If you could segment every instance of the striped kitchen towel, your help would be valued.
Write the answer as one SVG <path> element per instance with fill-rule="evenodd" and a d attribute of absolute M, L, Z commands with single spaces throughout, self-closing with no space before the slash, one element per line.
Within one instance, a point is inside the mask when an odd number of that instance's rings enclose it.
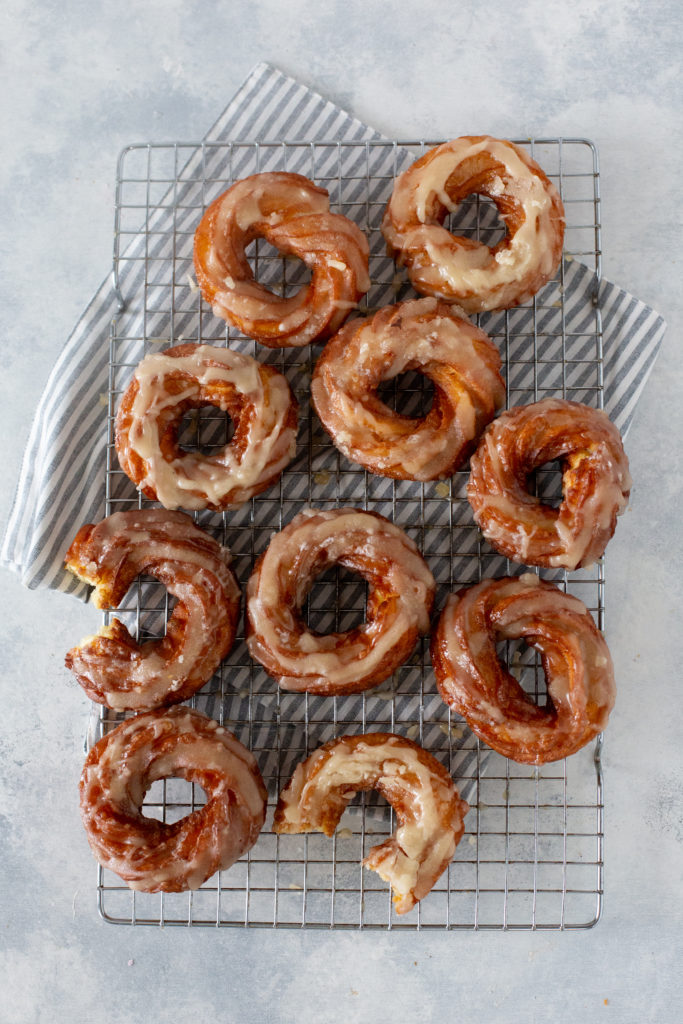
<path fill-rule="evenodd" d="M 50 376 L 34 418 L 1 551 L 0 561 L 30 588 L 47 587 L 87 597 L 87 589 L 62 569 L 64 553 L 80 523 L 100 520 L 105 511 L 104 482 L 107 451 L 107 398 L 110 326 L 117 313 L 118 299 L 109 276 L 91 301 L 66 344 Z M 205 175 L 208 152 L 215 161 L 210 178 L 229 182 L 231 175 L 217 144 L 238 140 L 331 140 L 344 143 L 382 143 L 382 136 L 306 87 L 264 63 L 256 67 L 205 137 L 205 145 L 189 156 L 183 170 L 201 161 Z M 627 431 L 636 403 L 654 363 L 666 327 L 661 316 L 609 282 L 600 283 L 596 304 L 602 319 L 599 332 L 604 358 L 604 405 L 623 433 Z M 534 338 L 541 331 L 552 335 L 552 318 L 561 319 L 563 336 L 571 319 L 572 334 L 580 335 L 582 322 L 594 324 L 596 272 L 582 263 L 580 246 L 575 260 L 565 263 L 554 293 L 543 304 L 543 316 L 533 307 L 514 311 L 514 325 L 509 323 L 512 314 L 498 314 L 482 325 L 495 338 L 497 328 L 512 336 L 533 322 Z M 152 217 L 123 252 L 134 276 L 141 246 L 149 255 L 150 237 L 155 233 L 163 235 L 164 226 L 179 208 L 177 186 L 170 202 L 159 201 Z M 373 303 L 392 301 L 392 282 L 377 282 Z M 392 150 L 393 167 L 400 169 L 415 156 Z M 169 322 L 161 322 L 154 327 L 156 335 L 179 340 L 179 333 L 162 334 Z M 377 179 L 385 193 L 392 179 L 385 170 Z M 371 179 L 359 174 L 357 188 L 370 187 Z M 594 326 L 587 330 L 588 345 L 596 345 Z M 333 204 L 344 211 L 344 197 L 332 195 Z M 197 176 L 185 174 L 189 189 Z M 302 173 L 309 167 L 302 155 Z M 239 175 L 231 163 L 230 172 Z"/>

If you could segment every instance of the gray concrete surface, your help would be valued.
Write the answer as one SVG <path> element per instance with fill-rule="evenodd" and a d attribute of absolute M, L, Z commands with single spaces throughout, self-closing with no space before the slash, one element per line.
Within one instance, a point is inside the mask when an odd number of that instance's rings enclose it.
<path fill-rule="evenodd" d="M 78 818 L 76 795 L 88 703 L 62 667 L 63 652 L 86 630 L 85 608 L 60 595 L 26 592 L 6 573 L 0 587 L 3 710 L 0 719 L 0 1022 L 239 1022 L 463 1021 L 669 1023 L 680 1020 L 681 848 L 680 668 L 683 658 L 681 631 L 681 325 L 682 91 L 680 67 L 683 8 L 677 0 L 643 3 L 603 0 L 438 3 L 371 0 L 203 3 L 196 0 L 102 3 L 7 0 L 2 10 L 2 222 L 0 428 L 4 444 L 0 523 L 7 515 L 32 412 L 59 348 L 110 264 L 114 167 L 118 151 L 129 141 L 199 138 L 255 63 L 265 59 L 300 78 L 389 135 L 447 137 L 465 133 L 583 135 L 598 142 L 602 164 L 604 275 L 655 306 L 669 321 L 669 333 L 631 430 L 628 447 L 635 483 L 631 507 L 610 547 L 608 632 L 619 680 L 619 699 L 606 742 L 606 895 L 604 919 L 589 933 L 346 934 L 114 928 L 97 919 L 91 858 Z"/>

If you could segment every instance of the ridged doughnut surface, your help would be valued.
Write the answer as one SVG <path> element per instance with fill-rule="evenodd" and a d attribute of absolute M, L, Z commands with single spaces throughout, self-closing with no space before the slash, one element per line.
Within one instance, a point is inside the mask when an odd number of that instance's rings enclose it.
<path fill-rule="evenodd" d="M 376 789 L 392 806 L 398 818 L 397 828 L 390 838 L 370 850 L 362 863 L 391 885 L 396 912 L 403 915 L 429 893 L 450 862 L 464 831 L 464 817 L 469 808 L 461 799 L 449 773 L 432 755 L 415 743 L 398 735 L 378 732 L 338 738 L 322 746 L 297 766 L 293 776 L 280 795 L 274 818 L 274 832 L 279 833 L 300 833 L 316 831 L 332 836 L 348 803 L 359 790 Z"/>
<path fill-rule="evenodd" d="M 295 454 L 297 427 L 297 403 L 284 376 L 271 367 L 262 364 L 243 353 L 205 345 L 184 344 L 145 356 L 136 369 L 135 374 L 121 401 L 116 422 L 116 448 L 121 468 L 147 497 L 169 508 L 226 510 L 238 507 L 274 483 Z M 181 449 L 177 441 L 183 417 L 188 410 L 212 404 L 230 416 L 236 429 L 231 441 L 212 456 Z"/>
<path fill-rule="evenodd" d="M 380 683 L 408 658 L 420 634 L 427 633 L 435 589 L 434 579 L 413 541 L 398 527 L 380 515 L 349 508 L 326 511 L 306 509 L 274 537 L 257 563 L 247 587 L 247 641 L 250 653 L 284 689 L 330 695 L 359 692 Z M 369 582 L 366 621 L 362 626 L 343 633 L 318 634 L 307 627 L 301 616 L 302 605 L 315 577 L 334 564 L 343 565 Z"/>
<path fill-rule="evenodd" d="M 177 599 L 163 638 L 137 643 L 118 619 L 68 652 L 65 661 L 91 699 L 117 710 L 142 710 L 186 700 L 209 680 L 234 643 L 241 592 L 228 565 L 230 554 L 182 513 L 153 509 L 118 512 L 95 525 L 82 526 L 66 554 L 66 568 L 95 588 L 94 605 L 101 609 L 117 607 L 136 578 L 143 573 L 153 576 Z"/>
<path fill-rule="evenodd" d="M 508 558 L 524 564 L 572 569 L 589 566 L 601 556 L 616 527 L 617 516 L 626 509 L 631 485 L 627 459 L 618 430 L 604 412 L 579 403 L 558 399 L 548 399 L 508 410 L 488 426 L 472 458 L 467 494 L 475 519 L 489 543 Z M 556 459 L 561 462 L 563 499 L 558 509 L 543 503 L 528 490 L 529 476 L 535 469 Z"/>
<path fill-rule="evenodd" d="M 564 209 L 558 192 L 536 162 L 514 143 L 485 136 L 465 136 L 431 149 L 398 177 L 381 226 L 390 250 L 407 269 L 415 290 L 458 303 L 468 313 L 514 307 L 532 297 L 556 272 L 561 257 L 564 234 Z M 469 195 L 477 193 L 493 200 L 507 228 L 506 236 L 492 248 L 472 238 L 451 235 L 441 223 Z"/>
<path fill-rule="evenodd" d="M 213 312 L 268 347 L 296 347 L 327 338 L 336 331 L 371 285 L 368 275 L 369 249 L 367 240 L 356 224 L 342 215 L 329 212 L 329 194 L 302 175 L 269 171 L 241 179 L 210 205 L 196 230 L 194 248 L 195 273 L 204 299 L 212 306 Z M 246 254 L 247 244 L 261 236 L 282 253 L 299 257 L 312 271 L 311 283 L 289 298 L 280 298 L 255 281 Z"/>
<path fill-rule="evenodd" d="M 227 869 L 255 843 L 264 824 L 267 795 L 255 758 L 237 739 L 217 722 L 190 708 L 181 707 L 139 715 L 121 724 L 97 743 L 87 756 L 80 782 L 80 810 L 88 840 L 98 863 L 120 876 L 133 889 L 148 892 L 175 892 L 197 889 L 216 871 Z M 206 792 L 207 803 L 176 822 L 168 824 L 145 816 L 142 811 L 145 794 L 154 781 L 175 776 L 197 784 Z"/>
<path fill-rule="evenodd" d="M 317 413 L 336 446 L 351 460 L 380 475 L 411 480 L 431 480 L 452 475 L 467 459 L 483 429 L 504 401 L 505 387 L 499 372 L 500 358 L 497 350 L 484 332 L 432 297 L 386 307 L 367 320 L 355 320 L 344 326 L 326 346 L 317 363 L 311 386 L 311 397 Z M 379 384 L 413 369 L 433 380 L 434 394 L 431 410 L 420 420 L 395 413 L 376 395 Z"/>
<path fill-rule="evenodd" d="M 489 579 L 449 597 L 432 639 L 431 652 L 439 692 L 446 703 L 466 720 L 470 728 L 488 745 L 505 756 L 521 763 L 540 764 L 560 759 L 577 751 L 604 729 L 615 700 L 615 684 L 610 653 L 587 608 L 580 600 L 529 573 L 516 578 Z M 521 638 L 540 652 L 552 706 L 544 708 L 537 706 L 497 658 L 497 641 Z"/>

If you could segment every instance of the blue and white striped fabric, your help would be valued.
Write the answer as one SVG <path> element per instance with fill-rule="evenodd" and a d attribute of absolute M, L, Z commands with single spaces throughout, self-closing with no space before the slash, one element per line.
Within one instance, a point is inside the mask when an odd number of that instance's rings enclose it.
<path fill-rule="evenodd" d="M 30 588 L 47 587 L 86 597 L 88 591 L 62 568 L 64 554 L 79 524 L 96 521 L 104 515 L 104 481 L 106 453 L 106 423 L 110 324 L 117 311 L 117 301 L 109 276 L 90 302 L 66 344 L 50 376 L 35 415 L 0 556 L 1 564 L 20 576 L 23 583 Z M 205 141 L 294 139 L 352 141 L 381 139 L 377 133 L 301 84 L 263 63 L 257 66 L 205 137 Z M 603 281 L 599 295 L 603 327 L 605 409 L 625 434 L 665 332 L 665 323 L 657 313 L 613 285 Z M 564 265 L 561 285 L 564 329 L 581 330 L 581 323 L 594 317 L 594 273 L 575 260 Z M 494 315 L 485 326 L 493 337 L 498 322 Z M 141 236 L 130 241 L 130 250 L 143 244 Z M 154 217 L 172 216 L 160 206 Z M 523 329 L 523 320 L 517 319 L 516 329 Z M 392 301 L 378 292 L 381 301 Z"/>

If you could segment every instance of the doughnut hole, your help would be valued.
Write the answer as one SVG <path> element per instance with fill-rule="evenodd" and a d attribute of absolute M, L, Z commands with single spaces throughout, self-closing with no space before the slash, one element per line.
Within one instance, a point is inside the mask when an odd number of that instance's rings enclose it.
<path fill-rule="evenodd" d="M 559 508 L 563 500 L 562 480 L 563 472 L 562 463 L 558 460 L 553 460 L 536 468 L 527 478 L 527 490 L 540 499 L 542 503 L 554 508 Z"/>
<path fill-rule="evenodd" d="M 540 654 L 535 648 L 529 645 L 522 639 L 506 639 L 496 642 L 496 652 L 501 663 L 507 670 L 519 683 L 525 694 L 542 710 L 553 710 L 552 700 L 548 692 Z"/>
<path fill-rule="evenodd" d="M 443 226 L 451 233 L 457 236 L 469 237 L 491 248 L 498 244 L 507 235 L 507 228 L 498 208 L 494 202 L 486 196 L 474 193 L 465 197 L 454 212 L 447 215 Z"/>
<path fill-rule="evenodd" d="M 312 278 L 312 272 L 303 261 L 292 255 L 283 253 L 262 237 L 257 237 L 247 245 L 245 252 L 254 277 L 257 282 L 277 296 L 285 298 L 291 297 L 307 286 Z"/>
<path fill-rule="evenodd" d="M 178 430 L 177 443 L 182 451 L 209 456 L 214 455 L 231 441 L 235 432 L 235 425 L 228 413 L 213 405 L 207 404 L 189 410 L 184 414 Z"/>
<path fill-rule="evenodd" d="M 319 575 L 313 582 L 301 612 L 303 620 L 312 631 L 321 634 L 346 632 L 361 627 L 366 620 L 368 584 L 364 578 L 342 566 L 332 566 Z"/>
<path fill-rule="evenodd" d="M 432 407 L 434 395 L 434 386 L 430 378 L 416 371 L 408 371 L 388 380 L 381 382 L 377 390 L 377 396 L 386 406 L 399 415 L 410 418 L 423 418 L 427 416 Z"/>
<path fill-rule="evenodd" d="M 110 613 L 110 619 L 116 618 L 123 622 L 135 640 L 139 643 L 162 638 L 166 633 L 167 624 L 177 603 L 177 598 L 170 594 L 159 580 L 145 573 L 137 577 L 117 609 Z"/>
<path fill-rule="evenodd" d="M 168 824 L 174 823 L 184 818 L 206 804 L 206 795 L 203 789 L 198 785 L 180 777 L 171 776 L 154 781 L 146 792 L 142 807 L 142 812 L 146 817 L 162 821 Z"/>

